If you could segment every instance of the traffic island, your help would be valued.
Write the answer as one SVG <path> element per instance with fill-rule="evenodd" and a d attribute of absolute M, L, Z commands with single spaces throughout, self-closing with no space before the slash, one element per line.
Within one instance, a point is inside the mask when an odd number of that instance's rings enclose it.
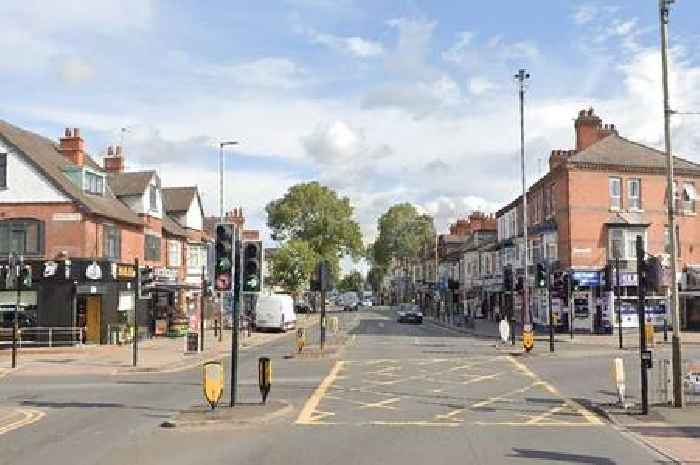
<path fill-rule="evenodd" d="M 281 419 L 293 412 L 292 404 L 284 400 L 270 400 L 264 404 L 260 403 L 239 403 L 234 407 L 222 406 L 212 409 L 207 405 L 196 406 L 190 409 L 183 410 L 176 414 L 173 418 L 162 423 L 161 428 L 173 428 L 178 430 L 187 429 L 221 429 L 240 428 L 268 424 Z"/>

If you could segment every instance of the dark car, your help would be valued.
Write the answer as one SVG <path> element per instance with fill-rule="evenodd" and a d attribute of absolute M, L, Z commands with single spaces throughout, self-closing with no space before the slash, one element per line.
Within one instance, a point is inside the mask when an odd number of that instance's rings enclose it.
<path fill-rule="evenodd" d="M 397 319 L 398 323 L 408 323 L 423 324 L 423 314 L 419 309 L 417 305 L 411 304 L 401 304 L 397 313 Z"/>
<path fill-rule="evenodd" d="M 312 313 L 312 310 L 310 306 L 306 303 L 299 303 L 295 305 L 295 313 L 300 314 Z"/>

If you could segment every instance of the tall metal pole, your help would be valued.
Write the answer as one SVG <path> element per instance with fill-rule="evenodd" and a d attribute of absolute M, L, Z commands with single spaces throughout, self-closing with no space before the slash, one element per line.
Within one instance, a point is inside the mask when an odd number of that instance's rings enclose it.
<path fill-rule="evenodd" d="M 568 294 L 569 298 L 569 323 L 570 339 L 573 340 L 574 338 L 574 322 L 575 318 L 574 313 L 575 308 L 574 293 L 573 295 L 574 289 L 574 277 L 573 273 L 571 273 L 568 280 L 569 284 Z"/>
<path fill-rule="evenodd" d="M 615 261 L 616 276 L 615 297 L 615 306 L 617 311 L 618 321 L 619 345 L 619 349 L 623 349 L 622 317 L 621 310 L 622 310 L 620 296 L 620 271 L 619 254 L 616 254 Z"/>
<path fill-rule="evenodd" d="M 438 274 L 438 234 L 436 230 L 435 239 L 435 246 L 434 250 L 435 254 L 435 277 L 434 281 L 435 289 L 434 295 L 438 295 L 438 300 L 435 306 L 435 318 L 439 318 L 440 301 L 439 299 L 440 293 L 436 291 L 438 291 L 438 283 L 439 279 Z"/>
<path fill-rule="evenodd" d="M 680 319 L 679 315 L 677 279 L 677 258 L 676 229 L 674 211 L 673 178 L 673 160 L 671 146 L 670 117 L 673 112 L 670 108 L 668 82 L 668 67 L 667 52 L 668 34 L 667 27 L 669 18 L 670 6 L 674 0 L 659 0 L 662 68 L 662 76 L 664 107 L 664 129 L 665 149 L 667 160 L 667 187 L 668 197 L 667 208 L 670 242 L 672 283 L 671 288 L 671 299 L 670 304 L 673 330 L 672 343 L 673 389 L 673 407 L 683 407 L 683 394 L 681 360 Z"/>
<path fill-rule="evenodd" d="M 237 399 L 237 392 L 239 349 L 239 322 L 240 308 L 242 304 L 242 288 L 243 270 L 242 265 L 243 255 L 241 247 L 242 236 L 242 232 L 237 224 L 235 231 L 235 235 L 233 255 L 236 262 L 234 266 L 234 270 L 238 269 L 238 273 L 234 273 L 234 290 L 232 319 L 231 364 L 231 386 L 230 407 L 235 406 Z"/>
<path fill-rule="evenodd" d="M 523 240 L 524 244 L 523 251 L 524 275 L 522 316 L 523 330 L 523 336 L 532 332 L 532 326 L 529 311 L 529 288 L 528 269 L 529 265 L 528 250 L 528 226 L 527 203 L 527 190 L 525 164 L 525 156 L 524 115 L 524 104 L 525 82 L 530 76 L 525 69 L 520 69 L 514 78 L 518 81 L 519 91 L 520 117 L 520 146 L 521 166 L 522 188 L 522 201 L 523 209 L 522 213 L 523 233 Z"/>

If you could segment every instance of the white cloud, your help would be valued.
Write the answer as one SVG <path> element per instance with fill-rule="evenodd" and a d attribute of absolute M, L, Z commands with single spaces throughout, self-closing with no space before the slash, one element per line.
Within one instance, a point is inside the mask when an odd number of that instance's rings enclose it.
<path fill-rule="evenodd" d="M 362 38 L 357 36 L 343 37 L 325 33 L 320 33 L 312 29 L 307 29 L 299 28 L 302 33 L 309 37 L 311 42 L 328 47 L 333 50 L 359 58 L 370 58 L 379 56 L 384 53 L 384 49 L 381 43 Z"/>
<path fill-rule="evenodd" d="M 594 20 L 598 13 L 598 7 L 592 4 L 579 4 L 574 7 L 573 12 L 573 17 L 575 24 L 580 25 L 584 25 L 589 23 Z"/>
<path fill-rule="evenodd" d="M 197 66 L 195 71 L 210 78 L 221 79 L 227 79 L 236 84 L 251 87 L 281 89 L 290 89 L 297 88 L 309 82 L 309 77 L 304 68 L 288 58 L 278 57 L 265 57 L 246 62 L 228 65 L 209 64 Z"/>
<path fill-rule="evenodd" d="M 469 89 L 472 94 L 479 96 L 484 94 L 498 87 L 487 78 L 483 76 L 476 76 L 471 78 L 469 82 Z"/>
<path fill-rule="evenodd" d="M 343 163 L 359 157 L 366 149 L 366 144 L 364 140 L 364 135 L 359 131 L 352 128 L 345 121 L 336 121 L 317 126 L 313 133 L 302 140 L 307 153 L 316 161 L 323 164 L 338 163 Z"/>
<path fill-rule="evenodd" d="M 84 81 L 92 80 L 95 76 L 95 70 L 92 64 L 76 56 L 61 58 L 60 71 L 60 77 L 66 82 L 70 84 L 78 84 Z"/>

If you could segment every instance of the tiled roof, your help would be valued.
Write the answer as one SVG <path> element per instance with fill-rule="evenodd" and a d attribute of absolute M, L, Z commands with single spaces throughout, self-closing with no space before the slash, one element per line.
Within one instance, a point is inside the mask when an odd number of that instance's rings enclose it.
<path fill-rule="evenodd" d="M 628 167 L 666 169 L 666 156 L 663 152 L 616 135 L 612 134 L 593 144 L 568 158 L 568 162 L 573 163 L 605 165 L 620 165 Z M 700 174 L 700 165 L 674 156 L 674 170 L 694 171 Z"/>
<path fill-rule="evenodd" d="M 187 212 L 194 198 L 197 194 L 197 187 L 191 186 L 186 187 L 173 187 L 163 188 L 162 192 L 164 207 L 168 212 Z"/>
<path fill-rule="evenodd" d="M 156 175 L 155 171 L 152 170 L 148 171 L 116 173 L 108 174 L 108 179 L 109 185 L 115 195 L 119 196 L 138 195 L 144 194 L 152 178 Z"/>
<path fill-rule="evenodd" d="M 168 233 L 172 235 L 183 237 L 187 237 L 189 233 L 176 222 L 165 213 L 162 218 L 162 228 Z"/>
<path fill-rule="evenodd" d="M 98 215 L 133 224 L 142 224 L 142 220 L 107 189 L 104 196 L 94 195 L 85 193 L 80 187 L 75 185 L 64 173 L 64 169 L 75 165 L 60 153 L 55 143 L 50 139 L 14 126 L 0 119 L 0 136 L 15 148 L 59 190 L 72 199 L 85 207 L 90 212 Z M 85 164 L 94 169 L 101 169 L 93 160 L 86 156 Z"/>

